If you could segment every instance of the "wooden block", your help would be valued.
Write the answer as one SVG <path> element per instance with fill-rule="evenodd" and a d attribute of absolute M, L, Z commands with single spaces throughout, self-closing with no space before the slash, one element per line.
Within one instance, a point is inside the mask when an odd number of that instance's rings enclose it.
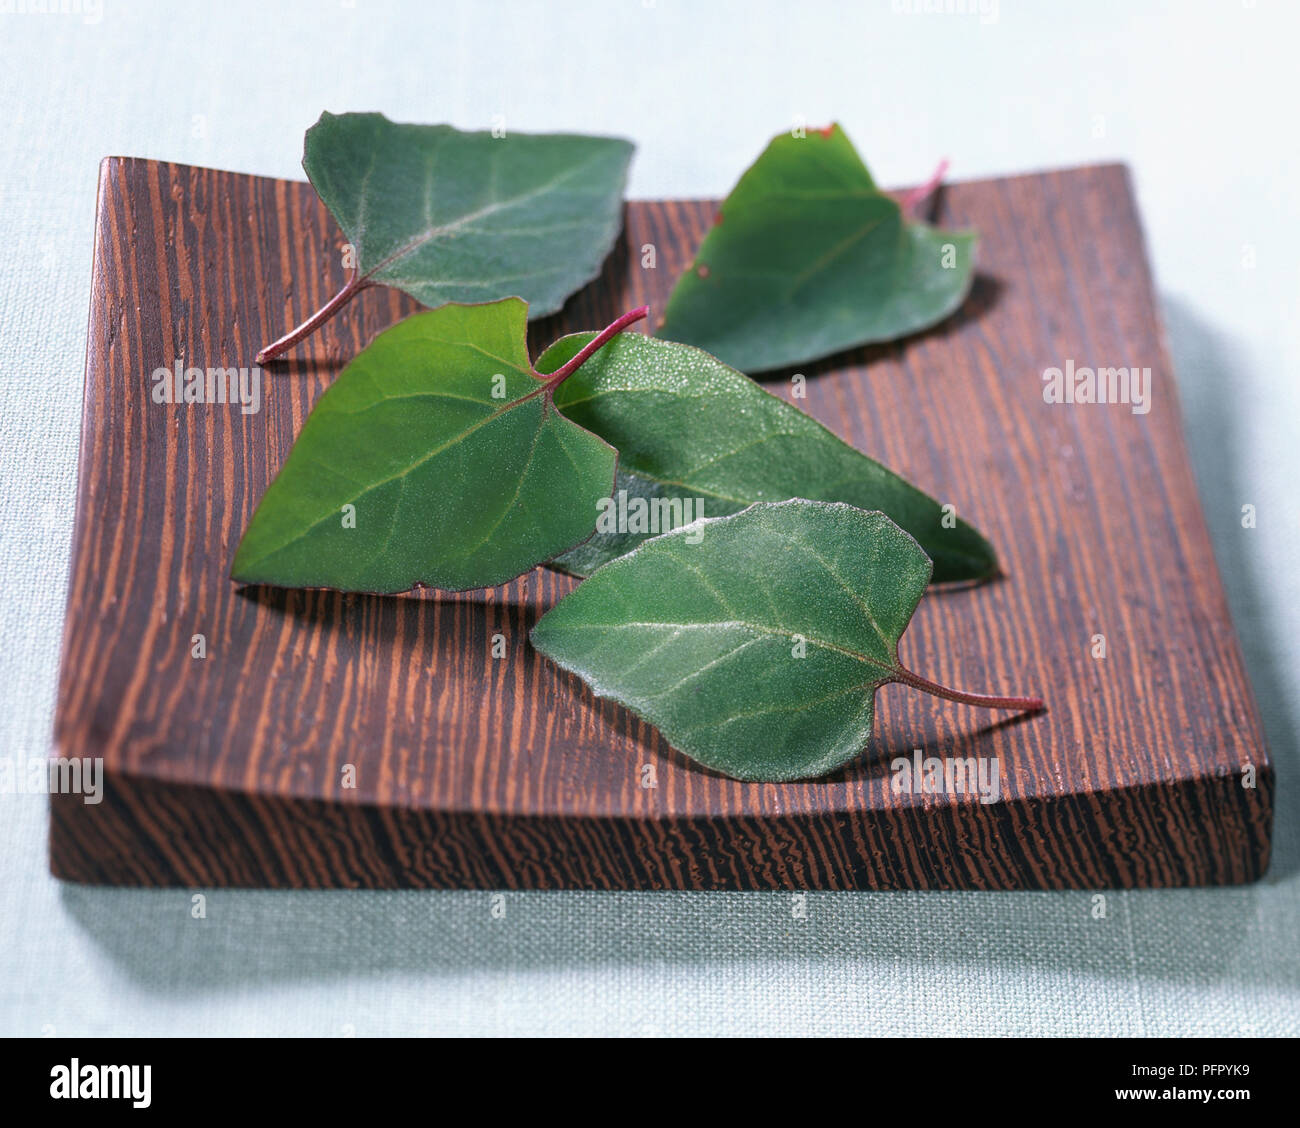
<path fill-rule="evenodd" d="M 903 662 L 932 678 L 971 690 L 1045 694 L 1050 711 L 1017 721 L 892 687 L 880 693 L 875 738 L 860 760 L 828 780 L 774 785 L 735 782 L 696 768 L 647 726 L 539 658 L 526 643 L 529 626 L 575 582 L 543 569 L 491 592 L 387 598 L 235 587 L 227 575 L 239 536 L 315 399 L 353 354 L 415 304 L 392 291 L 372 290 L 265 376 L 261 409 L 151 401 L 157 367 L 251 367 L 256 350 L 322 304 L 342 284 L 341 235 L 308 185 L 117 157 L 102 165 L 74 547 L 57 726 L 59 755 L 104 758 L 106 795 L 97 806 L 68 793 L 52 798 L 51 866 L 59 877 L 80 882 L 190 886 L 768 889 L 1133 887 L 1250 882 L 1268 866 L 1274 780 L 1181 438 L 1179 410 L 1126 171 L 1116 165 L 958 185 L 944 193 L 941 221 L 980 230 L 980 276 L 967 306 L 937 330 L 899 346 L 857 350 L 807 368 L 806 411 L 971 518 L 997 545 L 1009 577 L 984 586 L 932 591 L 902 641 Z M 708 201 L 630 203 L 624 239 L 596 283 L 531 332 L 535 351 L 564 332 L 598 327 L 643 301 L 657 313 L 714 215 Z M 1067 364 L 1151 368 L 1151 407 L 1045 404 L 1042 373 Z M 894 791 L 891 763 L 920 749 L 921 756 L 992 758 L 1000 770 L 1000 799 Z M 656 246 L 657 267 L 642 268 L 642 245 Z M 768 385 L 788 397 L 788 373 Z"/>

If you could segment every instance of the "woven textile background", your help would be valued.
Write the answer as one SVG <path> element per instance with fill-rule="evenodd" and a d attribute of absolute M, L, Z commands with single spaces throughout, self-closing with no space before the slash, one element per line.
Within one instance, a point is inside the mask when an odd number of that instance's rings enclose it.
<path fill-rule="evenodd" d="M 1300 238 L 1300 157 L 1290 117 L 1300 95 L 1292 56 L 1300 22 L 1287 3 L 1055 4 L 984 0 L 927 15 L 923 0 L 783 5 L 646 0 L 560 4 L 132 3 L 122 0 L 0 0 L 0 597 L 0 757 L 45 756 L 49 747 L 73 508 L 97 163 L 110 152 L 297 177 L 302 132 L 323 110 L 374 109 L 408 120 L 619 133 L 639 143 L 630 192 L 639 197 L 722 195 L 771 135 L 795 121 L 841 120 L 885 184 L 918 183 L 944 154 L 961 178 L 1120 158 L 1133 165 L 1206 510 L 1280 775 L 1275 861 L 1267 880 L 1248 888 L 1110 894 L 1106 919 L 1093 919 L 1091 894 L 812 894 L 798 918 L 789 895 L 510 894 L 497 920 L 487 893 L 264 893 L 208 891 L 206 920 L 191 919 L 189 893 L 63 888 L 46 874 L 44 798 L 0 794 L 0 1034 L 801 1033 L 1300 1034 L 1300 848 L 1296 701 L 1300 694 Z M 1256 506 L 1258 527 L 1241 528 L 1241 505 Z"/>

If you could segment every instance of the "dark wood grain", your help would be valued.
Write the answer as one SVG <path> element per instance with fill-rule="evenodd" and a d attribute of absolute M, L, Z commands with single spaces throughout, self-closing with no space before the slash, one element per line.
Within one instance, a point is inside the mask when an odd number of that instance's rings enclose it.
<path fill-rule="evenodd" d="M 981 274 L 966 308 L 936 331 L 898 346 L 858 350 L 809 367 L 805 410 L 971 518 L 998 545 L 1008 577 L 982 587 L 933 591 L 924 601 L 900 648 L 904 663 L 935 679 L 974 690 L 1045 694 L 1050 712 L 1017 721 L 890 687 L 880 694 L 875 738 L 858 763 L 826 781 L 775 785 L 738 783 L 697 769 L 630 714 L 598 700 L 527 647 L 529 625 L 575 582 L 543 569 L 491 592 L 386 598 L 234 587 L 226 575 L 240 534 L 313 402 L 349 357 L 415 304 L 392 291 L 372 290 L 266 375 L 263 410 L 153 404 L 150 374 L 159 366 L 251 366 L 257 349 L 322 304 L 343 281 L 339 233 L 308 185 L 132 159 L 108 159 L 102 167 L 87 361 L 78 503 L 57 726 L 59 754 L 103 757 L 109 784 L 99 806 L 65 794 L 52 799 L 51 868 L 64 879 L 98 883 L 320 887 L 685 888 L 981 888 L 1155 886 L 1252 881 L 1268 865 L 1273 777 L 1183 446 L 1177 401 L 1126 171 L 1110 166 L 953 186 L 943 194 L 943 221 L 979 229 Z M 629 204 L 625 237 L 599 280 L 531 333 L 535 350 L 564 332 L 597 327 L 642 301 L 659 310 L 714 214 L 707 201 Z M 1040 374 L 1065 362 L 1153 368 L 1152 410 L 1044 404 Z M 926 754 L 998 757 L 1002 801 L 892 792 L 889 761 L 919 748 Z M 202 633 L 209 656 L 191 658 L 191 636 Z M 656 246 L 656 269 L 642 269 L 642 245 Z M 1244 764 L 1255 765 L 1257 787 L 1240 786 Z M 1107 657 L 1092 657 L 1093 635 L 1106 635 Z M 643 765 L 653 765 L 657 787 L 643 788 Z M 768 387 L 789 397 L 786 373 Z M 507 656 L 490 657 L 498 632 Z"/>

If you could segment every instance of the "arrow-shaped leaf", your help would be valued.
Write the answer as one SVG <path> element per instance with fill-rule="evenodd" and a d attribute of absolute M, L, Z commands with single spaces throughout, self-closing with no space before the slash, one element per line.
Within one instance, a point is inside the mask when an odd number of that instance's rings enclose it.
<path fill-rule="evenodd" d="M 599 524 L 595 536 L 554 563 L 576 574 L 586 575 L 653 535 L 700 516 L 725 516 L 756 502 L 800 498 L 848 503 L 862 509 L 881 510 L 918 540 L 935 564 L 935 581 L 969 580 L 994 574 L 997 560 L 989 543 L 970 524 L 945 514 L 939 502 L 847 444 L 810 417 L 698 348 L 627 333 L 592 356 L 556 391 L 555 404 L 566 415 L 619 450 L 616 520 Z M 555 342 L 538 360 L 538 371 L 548 372 L 567 364 L 593 337 L 578 333 Z"/>
<path fill-rule="evenodd" d="M 969 233 L 945 232 L 906 218 L 898 203 L 878 189 L 845 133 L 837 125 L 802 136 L 779 135 L 742 177 L 723 204 L 719 220 L 704 239 L 694 262 L 674 287 L 658 336 L 698 346 L 743 372 L 751 373 L 800 364 L 858 345 L 901 338 L 938 322 L 960 307 L 970 288 L 975 237 Z"/>
<path fill-rule="evenodd" d="M 669 743 L 703 765 L 739 779 L 777 781 L 824 775 L 859 755 L 872 733 L 874 692 L 892 680 L 953 700 L 993 708 L 1027 710 L 1043 708 L 1039 699 L 988 697 L 952 691 L 911 673 L 898 662 L 897 645 L 930 578 L 930 562 L 914 540 L 885 516 L 840 504 L 794 500 L 753 506 L 732 516 L 695 523 L 649 541 L 597 571 L 537 622 L 531 636 L 534 646 L 551 660 L 582 677 L 597 695 L 615 699 L 660 729 Z"/>
<path fill-rule="evenodd" d="M 448 125 L 395 124 L 379 113 L 326 114 L 306 133 L 303 168 L 351 244 L 356 269 L 344 289 L 303 325 L 258 354 L 259 364 L 274 358 L 316 329 L 359 291 L 372 283 L 397 287 L 429 307 L 452 302 L 484 302 L 515 294 L 529 303 L 530 317 L 556 312 L 568 296 L 597 275 L 621 228 L 622 194 L 633 146 L 622 139 L 577 135 L 462 132 Z"/>
<path fill-rule="evenodd" d="M 346 367 L 315 405 L 280 472 L 266 492 L 238 548 L 232 574 L 240 582 L 395 593 L 420 585 L 457 590 L 497 585 L 577 544 L 592 533 L 601 499 L 610 496 L 617 454 L 607 443 L 558 413 L 552 393 L 592 352 L 647 312 L 643 308 L 624 316 L 592 340 L 571 366 L 542 377 L 530 367 L 525 341 L 527 306 L 515 298 L 478 306 L 451 305 L 408 318 L 382 334 Z"/>

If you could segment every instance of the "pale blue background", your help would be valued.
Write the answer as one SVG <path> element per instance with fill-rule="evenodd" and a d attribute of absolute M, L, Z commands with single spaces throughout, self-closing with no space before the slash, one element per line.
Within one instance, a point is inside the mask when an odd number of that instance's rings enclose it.
<path fill-rule="evenodd" d="M 1300 277 L 1297 19 L 1285 2 L 998 4 L 997 18 L 900 12 L 887 0 L 863 5 L 611 0 L 581 4 L 150 4 L 105 0 L 102 16 L 0 12 L 0 600 L 0 756 L 45 755 L 49 745 L 73 503 L 97 161 L 107 153 L 136 155 L 296 177 L 303 130 L 322 110 L 379 109 L 396 118 L 484 128 L 500 113 L 509 128 L 619 132 L 638 141 L 632 195 L 721 195 L 772 134 L 794 120 L 842 120 L 883 183 L 916 183 L 946 154 L 958 179 L 1117 158 L 1133 165 L 1206 510 L 1281 778 L 1276 859 L 1269 879 L 1250 888 L 1112 894 L 1108 919 L 1092 920 L 1090 894 L 810 895 L 807 920 L 793 919 L 789 895 L 510 895 L 498 921 L 485 894 L 291 894 L 209 891 L 207 920 L 190 920 L 188 893 L 62 888 L 46 874 L 44 798 L 0 796 L 0 1033 L 117 1033 L 692 1032 L 1296 1033 L 1300 1027 L 1300 855 L 1295 737 L 1300 625 L 1300 442 Z M 1257 505 L 1259 528 L 1240 528 L 1241 504 Z"/>

